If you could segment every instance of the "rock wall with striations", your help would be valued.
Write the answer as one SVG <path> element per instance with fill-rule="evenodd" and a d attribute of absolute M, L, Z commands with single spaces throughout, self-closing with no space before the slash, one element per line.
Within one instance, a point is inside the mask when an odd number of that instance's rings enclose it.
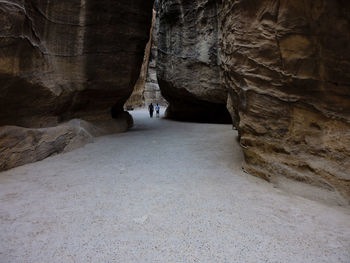
<path fill-rule="evenodd" d="M 283 177 L 322 187 L 349 200 L 350 196 L 350 51 L 348 47 L 350 40 L 350 2 L 343 0 L 330 1 L 324 0 L 233 0 L 198 0 L 194 1 L 178 0 L 165 0 L 160 3 L 160 24 L 158 50 L 158 78 L 162 93 L 169 102 L 168 115 L 173 118 L 194 118 L 202 115 L 211 116 L 209 112 L 215 112 L 213 119 L 217 121 L 218 112 L 215 107 L 226 105 L 238 130 L 246 161 L 245 169 L 252 174 L 262 177 L 277 184 L 282 184 Z"/>
<path fill-rule="evenodd" d="M 108 119 L 111 114 L 116 118 L 121 111 L 124 103 L 131 93 L 140 71 L 145 45 L 148 40 L 152 14 L 152 1 L 138 0 L 133 1 L 119 0 L 63 0 L 59 1 L 39 0 L 0 0 L 0 124 L 1 128 L 0 143 L 1 156 L 0 169 L 7 169 L 22 164 L 18 153 L 28 151 L 28 147 L 34 149 L 45 136 L 45 129 L 35 133 L 32 141 L 28 140 L 28 145 L 20 146 L 22 138 L 26 137 L 25 128 L 29 130 L 56 126 L 76 118 L 94 122 L 103 120 L 110 121 L 112 127 L 107 127 L 107 131 L 125 129 Z M 38 158 L 32 158 L 32 161 L 42 159 L 54 153 L 62 151 L 64 147 L 46 142 L 48 150 L 40 153 Z M 58 138 L 66 137 L 64 145 L 68 145 L 76 133 L 69 130 Z M 21 136 L 16 136 L 14 132 L 8 133 L 9 126 L 15 126 Z"/>
<path fill-rule="evenodd" d="M 245 0 L 235 1 L 223 0 L 220 17 L 221 51 L 224 85 L 228 88 L 235 111 L 234 118 L 238 127 L 246 161 L 246 169 L 251 173 L 276 182 L 282 176 L 324 187 L 330 190 L 335 190 L 348 200 L 350 199 L 350 16 L 350 2 L 343 0 L 328 1 L 324 0 L 296 0 L 292 1 L 282 0 Z"/>
<path fill-rule="evenodd" d="M 219 121 L 230 122 L 230 117 L 226 108 L 227 93 L 221 79 L 219 55 L 218 50 L 218 4 L 216 0 L 196 0 L 192 1 L 182 0 L 167 0 L 160 2 L 159 18 L 160 22 L 159 28 L 158 43 L 157 75 L 162 94 L 170 104 L 167 110 L 167 116 L 171 118 L 186 120 Z"/>

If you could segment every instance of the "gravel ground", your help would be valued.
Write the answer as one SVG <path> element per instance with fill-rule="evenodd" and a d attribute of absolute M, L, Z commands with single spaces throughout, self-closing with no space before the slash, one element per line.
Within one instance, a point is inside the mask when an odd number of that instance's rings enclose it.
<path fill-rule="evenodd" d="M 290 194 L 256 178 L 243 173 L 241 169 L 242 155 L 230 125 L 199 124 L 175 122 L 159 119 L 149 119 L 145 111 L 133 111 L 136 125 L 130 132 L 97 138 L 95 142 L 73 152 L 52 157 L 40 162 L 20 167 L 0 174 L 0 262 L 31 262 L 35 263 L 48 262 L 198 262 L 309 262 L 321 263 L 350 262 L 350 209 L 332 206 Z"/>

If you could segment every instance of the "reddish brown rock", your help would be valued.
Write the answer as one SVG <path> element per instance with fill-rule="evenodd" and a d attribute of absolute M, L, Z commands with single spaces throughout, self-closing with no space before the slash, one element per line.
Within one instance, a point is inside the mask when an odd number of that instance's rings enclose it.
<path fill-rule="evenodd" d="M 145 105 L 149 105 L 150 103 L 157 104 L 164 106 L 168 105 L 167 101 L 163 97 L 158 83 L 157 74 L 157 66 L 158 48 L 158 44 L 159 38 L 158 40 L 159 28 L 159 6 L 158 1 L 156 1 L 153 16 L 154 14 L 154 24 L 152 34 L 152 38 L 150 54 L 148 66 L 147 75 L 145 86 L 144 95 Z"/>
<path fill-rule="evenodd" d="M 349 200 L 350 196 L 350 51 L 348 47 L 350 40 L 350 4 L 343 0 L 331 1 L 319 0 L 315 1 L 259 0 L 213 1 L 207 0 L 185 1 L 166 0 L 160 3 L 160 27 L 159 42 L 158 77 L 162 92 L 170 104 L 168 111 L 170 117 L 182 119 L 186 116 L 209 116 L 211 112 L 216 112 L 212 118 L 217 120 L 220 111 L 212 105 L 226 105 L 226 92 L 228 92 L 227 106 L 238 129 L 246 161 L 245 167 L 248 172 L 279 184 L 280 178 L 289 178 L 319 186 L 339 194 Z"/>
<path fill-rule="evenodd" d="M 229 91 L 234 107 L 234 115 L 240 134 L 246 161 L 246 169 L 251 173 L 275 182 L 282 176 L 324 187 L 330 190 L 339 192 L 345 199 L 350 199 L 350 53 L 348 46 L 350 41 L 350 2 L 341 0 L 333 1 L 314 0 L 300 1 L 248 0 L 234 1 L 224 0 L 220 19 L 222 68 L 224 73 L 224 82 Z"/>
<path fill-rule="evenodd" d="M 139 107 L 143 107 L 144 105 L 144 95 L 147 76 L 149 61 L 151 49 L 152 38 L 154 23 L 154 18 L 152 18 L 152 24 L 150 32 L 150 37 L 145 49 L 144 57 L 138 79 L 134 87 L 133 91 L 131 95 L 128 99 L 125 104 L 125 108 L 128 109 L 133 109 Z"/>
<path fill-rule="evenodd" d="M 150 103 L 157 104 L 163 106 L 167 106 L 167 102 L 165 100 L 162 96 L 158 83 L 156 69 L 156 64 L 158 53 L 158 41 L 159 21 L 158 2 L 156 1 L 154 5 L 152 22 L 152 26 L 150 32 L 150 38 L 147 44 L 145 51 L 144 59 L 139 77 L 136 83 L 132 94 L 126 103 L 126 108 L 131 108 L 148 106 Z"/>
<path fill-rule="evenodd" d="M 115 1 L 109 0 L 64 0 L 60 1 L 36 0 L 19 1 L 15 0 L 0 1 L 0 126 L 8 125 L 29 128 L 40 128 L 53 127 L 75 118 L 80 118 L 88 121 L 100 117 L 104 119 L 111 115 L 116 116 L 122 111 L 123 104 L 130 95 L 139 74 L 146 43 L 149 37 L 149 31 L 151 20 L 152 1 L 138 0 L 132 2 L 124 0 Z"/>
<path fill-rule="evenodd" d="M 94 137 L 114 133 L 123 132 L 132 126 L 132 118 L 128 113 L 124 112 L 114 119 L 110 118 L 104 119 L 100 116 L 95 120 L 86 121 L 78 119 L 74 119 L 70 121 L 53 127 L 45 128 L 26 128 L 15 126 L 2 126 L 0 129 L 0 170 L 5 170 L 28 163 L 42 160 L 52 155 L 63 152 L 67 152 L 83 146 L 88 143 L 93 142 Z"/>

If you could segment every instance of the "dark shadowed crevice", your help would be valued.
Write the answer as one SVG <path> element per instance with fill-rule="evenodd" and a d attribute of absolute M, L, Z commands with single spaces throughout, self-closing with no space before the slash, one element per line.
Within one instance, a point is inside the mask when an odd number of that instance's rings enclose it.
<path fill-rule="evenodd" d="M 214 123 L 231 124 L 232 120 L 231 116 L 225 104 L 217 103 L 201 100 L 197 97 L 192 94 L 185 89 L 180 89 L 173 87 L 171 83 L 162 81 L 160 78 L 159 83 L 161 87 L 167 87 L 167 92 L 163 92 L 164 98 L 171 102 L 166 111 L 166 118 L 182 121 L 194 122 L 209 123 Z M 174 89 L 178 89 L 175 93 L 170 91 Z"/>

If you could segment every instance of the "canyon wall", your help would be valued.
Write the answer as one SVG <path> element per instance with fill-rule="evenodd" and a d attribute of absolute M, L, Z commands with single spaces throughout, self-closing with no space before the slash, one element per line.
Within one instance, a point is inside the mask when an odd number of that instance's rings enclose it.
<path fill-rule="evenodd" d="M 144 98 L 145 92 L 145 88 L 146 82 L 148 79 L 148 71 L 151 52 L 152 40 L 154 24 L 155 24 L 155 16 L 153 15 L 151 28 L 150 31 L 149 40 L 146 46 L 144 54 L 144 58 L 142 64 L 139 76 L 137 81 L 133 89 L 133 91 L 131 95 L 124 105 L 126 109 L 132 109 L 145 106 L 144 105 L 145 97 Z"/>
<path fill-rule="evenodd" d="M 157 74 L 157 68 L 158 46 L 159 20 L 159 4 L 156 0 L 154 11 L 154 24 L 152 34 L 152 38 L 150 54 L 148 66 L 147 75 L 145 86 L 144 95 L 144 102 L 147 107 L 150 103 L 162 105 L 163 106 L 167 106 L 167 102 L 163 97 L 158 83 Z"/>
<path fill-rule="evenodd" d="M 350 2 L 341 0 L 331 1 L 318 0 L 296 1 L 255 0 L 235 1 L 224 0 L 220 20 L 222 65 L 225 85 L 228 89 L 235 111 L 235 115 L 246 162 L 246 171 L 272 181 L 276 181 L 282 176 L 324 187 L 330 190 L 336 190 L 346 198 L 350 198 L 350 54 L 349 46 L 350 38 Z"/>
<path fill-rule="evenodd" d="M 133 1 L 119 0 L 63 0 L 59 1 L 37 0 L 9 0 L 0 2 L 0 127 L 0 146 L 1 154 L 0 169 L 8 169 L 22 163 L 20 155 L 27 152 L 36 155 L 41 140 L 46 145 L 37 157 L 32 157 L 31 161 L 42 159 L 54 153 L 62 151 L 79 134 L 80 128 L 76 130 L 66 123 L 60 128 L 60 135 L 52 135 L 52 128 L 75 119 L 79 119 L 98 124 L 99 134 L 111 131 L 124 130 L 130 123 L 130 117 L 122 113 L 123 104 L 130 95 L 139 74 L 145 47 L 148 40 L 152 14 L 153 1 L 137 0 Z M 125 117 L 123 123 L 112 123 L 111 115 L 116 118 Z M 45 140 L 46 130 L 50 126 L 50 140 Z M 32 137 L 26 145 L 22 145 L 24 137 Z M 64 133 L 61 128 L 68 127 Z M 107 127 L 109 122 L 111 127 Z"/>
<path fill-rule="evenodd" d="M 226 105 L 239 132 L 240 141 L 246 160 L 245 169 L 250 173 L 276 183 L 282 178 L 289 178 L 322 187 L 350 199 L 350 51 L 348 47 L 350 39 L 350 2 L 343 0 L 297 0 L 293 1 L 281 0 L 164 0 L 159 2 L 159 28 L 157 50 L 157 74 L 162 93 L 169 103 L 167 116 L 175 119 L 222 122 L 231 121 Z M 27 0 L 5 0 L 0 3 L 0 170 L 39 160 L 56 153 L 76 148 L 98 135 L 124 130 L 132 124 L 130 117 L 122 111 L 123 104 L 130 95 L 139 76 L 152 18 L 152 1 L 73 0 L 69 1 Z M 150 73 L 149 80 L 154 81 L 154 73 Z"/>
<path fill-rule="evenodd" d="M 194 111 L 198 115 L 208 115 L 208 110 L 214 112 L 212 105 L 225 105 L 227 93 L 227 107 L 231 114 L 234 124 L 238 128 L 240 141 L 245 157 L 245 168 L 248 172 L 278 184 L 280 178 L 287 178 L 322 187 L 350 200 L 350 51 L 348 47 L 350 40 L 350 2 L 343 0 L 330 1 L 322 0 L 291 1 L 283 0 L 232 0 L 213 1 L 207 0 L 185 1 L 163 0 L 160 6 L 160 19 L 158 77 L 162 93 L 170 103 L 169 116 L 173 118 L 183 118 Z"/>
<path fill-rule="evenodd" d="M 167 104 L 166 100 L 162 97 L 157 78 L 156 65 L 158 50 L 157 44 L 158 42 L 159 19 L 158 12 L 158 1 L 155 1 L 153 12 L 152 25 L 150 32 L 150 37 L 145 50 L 145 54 L 144 59 L 139 77 L 135 85 L 133 92 L 128 100 L 124 106 L 128 109 L 133 109 L 139 107 L 147 107 L 150 103 L 157 104 L 162 106 L 166 106 Z"/>
<path fill-rule="evenodd" d="M 159 30 L 158 53 L 157 68 L 158 80 L 163 96 L 170 104 L 167 110 L 167 117 L 183 120 L 190 120 L 222 122 L 231 122 L 230 117 L 225 106 L 227 98 L 227 93 L 221 80 L 220 61 L 218 50 L 219 39 L 218 22 L 218 3 L 214 0 L 196 0 L 192 1 L 182 0 L 167 0 L 160 2 L 159 18 L 160 20 Z"/>

